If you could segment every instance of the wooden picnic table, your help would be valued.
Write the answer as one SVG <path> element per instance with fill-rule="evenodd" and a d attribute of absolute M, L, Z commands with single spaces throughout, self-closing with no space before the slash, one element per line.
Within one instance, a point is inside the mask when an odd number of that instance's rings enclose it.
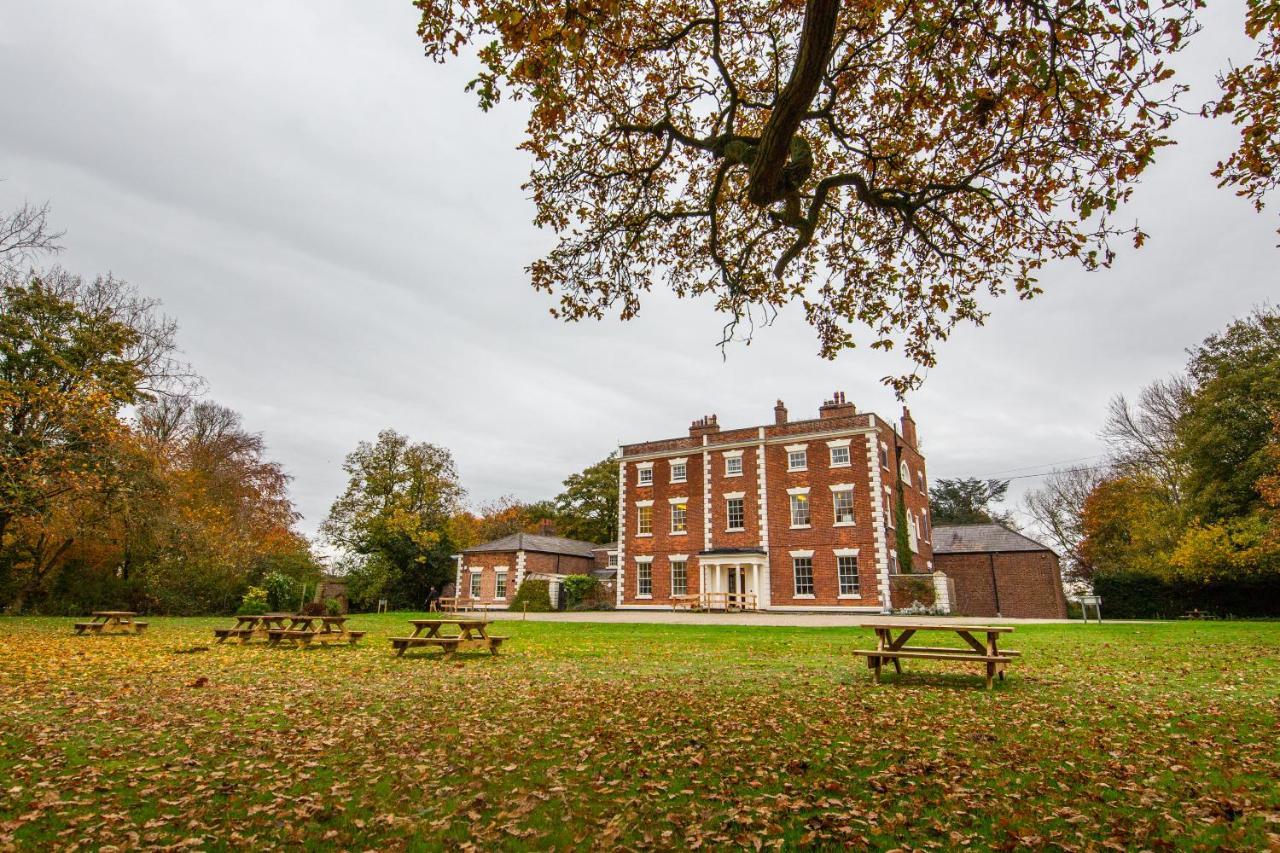
<path fill-rule="evenodd" d="M 96 634 L 109 633 L 126 633 L 141 634 L 149 623 L 136 620 L 137 612 L 129 611 L 104 611 L 92 611 L 92 620 L 88 622 L 77 622 L 74 626 L 76 635 L 81 635 L 87 632 Z"/>
<path fill-rule="evenodd" d="M 395 637 L 390 639 L 397 658 L 410 647 L 439 645 L 443 652 L 443 659 L 450 659 L 459 648 L 487 648 L 491 655 L 497 655 L 499 646 L 507 637 L 488 634 L 489 621 L 483 618 L 441 618 L 408 620 L 415 629 L 409 637 Z M 441 628 L 446 625 L 456 626 L 459 633 L 455 635 L 442 635 Z"/>
<path fill-rule="evenodd" d="M 363 637 L 366 632 L 348 630 L 345 626 L 348 616 L 315 616 L 290 614 L 284 617 L 289 624 L 285 626 L 268 628 L 267 635 L 269 644 L 276 645 L 285 640 L 291 641 L 298 645 L 309 645 L 313 642 L 325 643 L 336 642 L 347 642 L 353 644 Z"/>
<path fill-rule="evenodd" d="M 901 659 L 906 658 L 982 663 L 985 667 L 985 686 L 990 690 L 997 675 L 1003 681 L 1005 666 L 1021 653 L 1017 651 L 998 649 L 999 635 L 1014 632 L 1014 627 L 958 624 L 953 622 L 925 623 L 902 623 L 868 622 L 858 626 L 874 630 L 877 637 L 877 648 L 872 650 L 858 649 L 854 653 L 867 658 L 868 667 L 874 671 L 874 678 L 879 683 L 883 662 L 891 661 L 897 673 L 902 673 Z M 967 648 L 928 646 L 907 646 L 907 641 L 919 631 L 954 632 L 965 642 Z M 977 638 L 977 634 L 985 634 L 985 643 Z M 899 632 L 895 638 L 894 630 Z"/>

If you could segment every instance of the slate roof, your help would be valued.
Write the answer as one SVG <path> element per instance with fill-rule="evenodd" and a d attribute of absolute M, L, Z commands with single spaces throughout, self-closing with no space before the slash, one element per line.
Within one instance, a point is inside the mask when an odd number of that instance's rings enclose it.
<path fill-rule="evenodd" d="M 985 553 L 1053 551 L 1045 545 L 999 524 L 971 524 L 973 525 L 937 526 L 933 528 L 932 545 L 934 554 Z"/>
<path fill-rule="evenodd" d="M 586 557 L 593 557 L 593 550 L 598 548 L 597 544 L 559 537 L 522 533 L 517 533 L 465 549 L 463 553 L 530 551 L 536 552 Z"/>

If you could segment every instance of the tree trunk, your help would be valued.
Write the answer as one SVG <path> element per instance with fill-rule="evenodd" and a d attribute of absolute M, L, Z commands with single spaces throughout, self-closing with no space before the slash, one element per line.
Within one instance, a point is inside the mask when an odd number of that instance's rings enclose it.
<path fill-rule="evenodd" d="M 807 0 L 804 20 L 796 61 L 786 85 L 780 94 L 762 132 L 755 159 L 750 172 L 749 197 L 754 204 L 766 206 L 782 199 L 788 191 L 784 177 L 784 169 L 791 151 L 791 142 L 818 92 L 832 47 L 841 0 Z"/>

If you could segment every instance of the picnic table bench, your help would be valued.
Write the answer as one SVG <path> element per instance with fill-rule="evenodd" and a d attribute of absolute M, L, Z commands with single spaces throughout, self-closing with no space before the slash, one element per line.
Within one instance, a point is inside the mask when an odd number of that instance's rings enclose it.
<path fill-rule="evenodd" d="M 321 616 L 291 615 L 286 618 L 289 624 L 268 628 L 266 632 L 269 645 L 277 645 L 281 642 L 287 640 L 302 646 L 308 646 L 313 642 L 324 643 L 341 642 L 356 643 L 365 635 L 365 631 L 352 631 L 345 628 L 346 616 Z"/>
<path fill-rule="evenodd" d="M 925 659 L 969 663 L 982 663 L 985 668 L 985 687 L 991 690 L 995 677 L 1003 681 L 1005 666 L 1021 654 L 1016 650 L 998 649 L 998 637 L 1015 629 L 1005 626 L 983 626 L 952 623 L 900 623 L 868 622 L 858 626 L 874 630 L 877 637 L 877 649 L 855 649 L 855 654 L 866 657 L 868 668 L 873 669 L 875 681 L 880 682 L 881 668 L 885 662 L 891 662 L 898 674 L 902 672 L 901 659 Z M 965 641 L 967 648 L 928 646 L 906 646 L 907 641 L 918 631 L 934 631 L 953 632 Z M 976 638 L 974 634 L 986 634 L 985 644 Z M 897 637 L 892 636 L 895 630 L 900 631 Z"/>
<path fill-rule="evenodd" d="M 92 621 L 75 623 L 74 627 L 76 635 L 82 635 L 87 632 L 95 634 L 112 633 L 125 633 L 142 634 L 149 623 L 135 620 L 137 613 L 130 611 L 93 611 L 92 616 Z"/>
<path fill-rule="evenodd" d="M 459 648 L 487 648 L 491 655 L 496 656 L 501 645 L 508 637 L 488 634 L 489 622 L 485 619 L 452 618 L 448 619 L 432 619 L 408 620 L 414 627 L 413 635 L 390 638 L 396 657 L 402 656 L 411 647 L 437 646 L 441 648 L 445 660 L 450 659 Z M 441 635 L 440 630 L 443 625 L 455 625 L 460 632 L 455 635 Z"/>
<path fill-rule="evenodd" d="M 686 609 L 692 611 L 701 609 L 701 596 L 694 594 L 684 594 L 680 595 L 671 595 L 672 609 L 675 610 Z"/>

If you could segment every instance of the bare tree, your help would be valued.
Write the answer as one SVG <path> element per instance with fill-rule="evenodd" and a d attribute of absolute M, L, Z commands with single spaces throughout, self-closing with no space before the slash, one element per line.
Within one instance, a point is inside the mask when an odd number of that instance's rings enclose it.
<path fill-rule="evenodd" d="M 1077 466 L 1054 470 L 1044 481 L 1040 489 L 1025 495 L 1025 508 L 1052 541 L 1066 562 L 1066 573 L 1069 580 L 1089 582 L 1087 567 L 1079 558 L 1079 547 L 1084 537 L 1083 512 L 1086 499 L 1108 475 L 1107 469 L 1096 466 Z"/>
<path fill-rule="evenodd" d="M 58 242 L 64 233 L 49 231 L 47 220 L 49 205 L 35 206 L 25 202 L 20 207 L 6 214 L 0 214 L 0 275 L 6 278 L 21 274 L 23 266 L 29 265 L 38 255 L 56 253 L 62 249 Z"/>
<path fill-rule="evenodd" d="M 1176 427 L 1186 408 L 1193 391 L 1191 382 L 1186 376 L 1174 376 L 1167 380 L 1156 381 L 1142 389 L 1134 406 L 1122 394 L 1112 399 L 1107 420 L 1100 435 L 1111 448 L 1112 463 L 1120 473 L 1141 473 L 1155 476 L 1176 504 L 1179 496 L 1179 485 L 1185 472 L 1177 454 L 1178 443 Z"/>

